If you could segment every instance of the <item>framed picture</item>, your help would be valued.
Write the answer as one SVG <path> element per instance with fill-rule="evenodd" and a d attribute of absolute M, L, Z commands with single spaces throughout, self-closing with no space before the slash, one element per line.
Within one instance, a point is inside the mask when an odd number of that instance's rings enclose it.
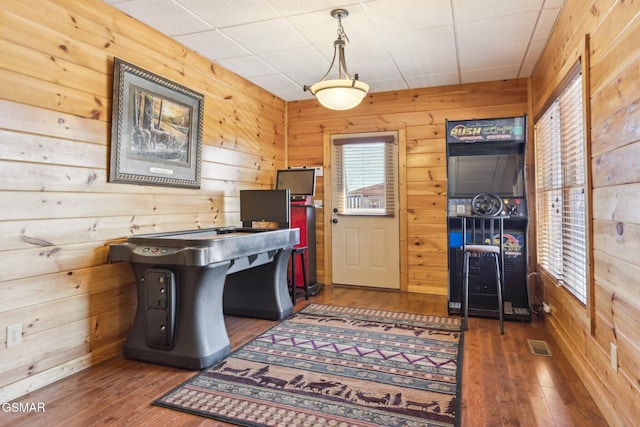
<path fill-rule="evenodd" d="M 114 67 L 110 175 L 109 182 L 200 188 L 203 117 L 204 111 L 204 96 L 122 60 L 114 57 Z"/>

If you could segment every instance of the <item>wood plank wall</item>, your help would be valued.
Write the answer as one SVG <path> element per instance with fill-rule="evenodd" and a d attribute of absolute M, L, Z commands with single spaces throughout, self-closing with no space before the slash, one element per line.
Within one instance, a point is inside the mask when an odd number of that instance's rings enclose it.
<path fill-rule="evenodd" d="M 108 243 L 139 233 L 240 224 L 238 190 L 245 188 L 272 188 L 276 170 L 285 166 L 285 102 L 209 61 L 98 0 L 3 0 L 0 9 L 0 264 L 0 401 L 5 402 L 121 352 L 136 302 L 132 276 L 128 263 L 107 264 Z M 114 55 L 205 95 L 202 176 L 202 187 L 198 190 L 108 183 L 108 167 L 111 121 L 111 93 Z M 6 350 L 5 326 L 20 323 L 23 329 L 23 344 Z"/>
<path fill-rule="evenodd" d="M 640 256 L 640 108 L 640 3 L 631 1 L 601 0 L 590 1 L 568 0 L 532 79 L 533 111 L 537 116 L 571 66 L 579 59 L 585 60 L 589 78 L 591 139 L 590 143 L 592 186 L 591 252 L 593 277 L 588 305 L 584 307 L 550 279 L 545 277 L 544 296 L 553 309 L 548 324 L 610 424 L 614 426 L 637 425 L 640 415 Z M 610 343 L 617 346 L 619 367 L 615 371 L 611 366 Z M 590 46 L 588 54 L 584 54 L 585 46 Z"/>
<path fill-rule="evenodd" d="M 325 135 L 336 133 L 349 133 L 402 129 L 406 136 L 406 152 L 399 155 L 405 160 L 399 181 L 406 185 L 406 200 L 400 200 L 400 209 L 406 212 L 406 224 L 399 224 L 407 230 L 406 248 L 401 248 L 401 269 L 407 279 L 400 284 L 403 291 L 447 295 L 446 171 L 445 120 L 454 120 L 523 115 L 528 113 L 528 81 L 524 79 L 369 94 L 357 108 L 344 112 L 329 111 L 313 100 L 288 102 L 288 161 L 291 166 L 321 166 L 330 162 L 324 158 L 323 143 Z M 326 281 L 324 247 L 326 224 L 323 220 L 323 214 L 320 210 L 317 215 L 317 252 L 318 282 Z M 315 200 L 324 200 L 324 186 L 317 187 Z"/>

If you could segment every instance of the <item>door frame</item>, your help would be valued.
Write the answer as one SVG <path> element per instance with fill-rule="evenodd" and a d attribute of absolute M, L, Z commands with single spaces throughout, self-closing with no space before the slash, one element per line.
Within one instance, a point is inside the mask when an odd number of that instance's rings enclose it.
<path fill-rule="evenodd" d="M 331 155 L 332 144 L 331 140 L 333 136 L 337 135 L 396 131 L 398 139 L 398 185 L 399 257 L 400 291 L 406 292 L 408 288 L 408 264 L 407 231 L 408 227 L 407 218 L 406 164 L 406 132 L 404 124 L 387 124 L 383 127 L 379 126 L 372 127 L 357 126 L 346 128 L 325 128 L 323 132 L 323 185 L 324 189 L 323 198 L 323 210 L 324 246 L 323 250 L 324 266 L 324 280 L 327 285 L 332 284 L 332 229 L 331 225 L 333 204 L 331 178 L 332 174 Z"/>

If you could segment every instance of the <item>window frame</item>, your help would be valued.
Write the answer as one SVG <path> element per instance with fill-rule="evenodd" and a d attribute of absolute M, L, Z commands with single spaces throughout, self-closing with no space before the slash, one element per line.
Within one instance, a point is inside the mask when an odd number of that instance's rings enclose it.
<path fill-rule="evenodd" d="M 398 164 L 397 153 L 398 137 L 396 132 L 380 132 L 360 136 L 352 135 L 345 137 L 335 136 L 332 140 L 332 144 L 335 151 L 336 162 L 335 167 L 338 172 L 336 186 L 336 190 L 341 195 L 338 199 L 337 214 L 341 215 L 364 216 L 388 216 L 393 217 L 396 213 L 397 205 L 395 190 L 395 186 Z M 346 182 L 344 160 L 344 147 L 362 145 L 360 144 L 375 145 L 381 144 L 384 151 L 383 156 L 384 169 L 383 196 L 385 206 L 382 208 L 356 208 L 348 206 L 346 199 Z"/>
<path fill-rule="evenodd" d="M 572 67 L 550 98 L 549 102 L 542 108 L 534 125 L 535 179 L 534 189 L 536 204 L 536 240 L 537 268 L 549 278 L 566 291 L 568 295 L 585 309 L 593 306 L 592 258 L 591 244 L 590 240 L 592 211 L 590 200 L 591 179 L 590 172 L 590 159 L 589 84 L 588 68 L 584 67 L 584 63 L 579 59 L 576 64 Z M 563 212 L 550 212 L 552 202 L 545 203 L 544 197 L 541 193 L 539 186 L 540 181 L 550 180 L 538 158 L 540 140 L 539 135 L 541 123 L 549 111 L 558 105 L 559 100 L 565 95 L 577 78 L 580 78 L 579 90 L 580 94 L 579 104 L 581 109 L 581 138 L 579 138 L 583 157 L 578 163 L 581 167 L 584 178 L 581 187 L 582 221 L 582 226 L 584 231 L 582 243 L 583 282 L 582 295 L 577 295 L 573 290 L 575 284 L 567 283 L 567 277 L 574 273 L 565 267 L 565 251 L 558 253 L 545 246 L 549 240 L 544 237 L 544 226 L 556 216 L 560 217 L 560 222 L 551 225 L 557 229 L 553 233 L 559 233 L 561 243 L 563 230 L 572 230 L 563 226 L 568 223 L 562 219 Z M 563 181 L 561 186 L 555 190 L 561 200 L 576 190 L 574 185 L 570 185 Z M 562 133 L 562 123 L 556 131 L 558 147 L 564 155 L 567 150 Z M 562 162 L 559 161 L 563 179 L 566 174 Z M 545 252 L 549 252 L 554 259 L 540 259 L 545 256 Z M 547 216 L 543 216 L 544 212 L 551 213 L 551 220 Z M 572 247 L 571 243 L 567 245 L 561 244 L 561 249 L 565 246 Z M 587 316 L 592 317 L 588 309 Z M 546 195 L 554 195 L 551 191 Z M 567 203 L 561 205 L 562 210 Z M 567 204 L 572 204 L 570 199 Z"/>

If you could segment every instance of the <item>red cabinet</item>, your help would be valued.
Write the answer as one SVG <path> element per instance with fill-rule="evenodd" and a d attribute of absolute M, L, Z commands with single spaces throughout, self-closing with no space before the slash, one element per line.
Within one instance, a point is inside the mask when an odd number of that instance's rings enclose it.
<path fill-rule="evenodd" d="M 315 207 L 310 204 L 310 198 L 303 200 L 292 200 L 290 214 L 290 228 L 299 228 L 300 232 L 300 243 L 294 247 L 307 247 L 306 262 L 306 269 L 309 286 L 309 291 L 310 295 L 315 295 L 322 289 L 323 285 L 317 282 L 316 269 L 316 240 L 315 217 Z M 295 282 L 298 287 L 304 287 L 304 282 L 302 272 L 301 257 L 295 257 L 296 266 L 295 270 L 296 274 Z"/>

